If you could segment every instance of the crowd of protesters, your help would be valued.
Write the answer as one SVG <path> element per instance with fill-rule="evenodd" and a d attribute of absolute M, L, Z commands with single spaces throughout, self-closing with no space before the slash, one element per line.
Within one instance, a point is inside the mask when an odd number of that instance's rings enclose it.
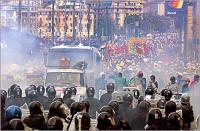
<path fill-rule="evenodd" d="M 1 90 L 1 129 L 4 130 L 182 130 L 198 129 L 199 116 L 195 116 L 193 105 L 190 103 L 193 97 L 192 93 L 188 92 L 186 88 L 193 89 L 199 89 L 200 81 L 199 75 L 195 75 L 193 82 L 184 81 L 181 76 L 175 77 L 174 76 L 170 77 L 170 83 L 160 92 L 157 90 L 160 86 L 157 81 L 155 75 L 151 75 L 149 83 L 143 76 L 141 70 L 138 74 L 138 79 L 131 79 L 128 84 L 140 84 L 142 89 L 142 90 L 135 88 L 133 90 L 129 89 L 122 89 L 128 83 L 120 72 L 115 78 L 113 83 L 112 83 L 104 79 L 106 74 L 101 74 L 104 80 L 98 79 L 96 86 L 100 86 L 102 81 L 103 85 L 100 87 L 106 90 L 105 94 L 101 95 L 100 99 L 95 98 L 96 91 L 94 87 L 87 87 L 86 92 L 86 96 L 78 101 L 73 100 L 73 96 L 77 96 L 77 91 L 75 87 L 69 87 L 64 90 L 62 98 L 57 97 L 55 87 L 50 85 L 45 88 L 44 86 L 40 85 L 39 86 L 31 85 L 25 89 L 26 96 L 22 98 L 22 90 L 19 85 L 15 84 L 10 87 L 8 91 Z M 121 97 L 121 100 L 113 99 L 115 93 L 120 91 L 125 92 Z M 28 113 L 23 111 L 28 104 Z M 182 90 L 183 94 L 177 90 Z M 183 84 L 181 87 L 179 83 Z M 199 99 L 199 94 L 197 96 Z"/>

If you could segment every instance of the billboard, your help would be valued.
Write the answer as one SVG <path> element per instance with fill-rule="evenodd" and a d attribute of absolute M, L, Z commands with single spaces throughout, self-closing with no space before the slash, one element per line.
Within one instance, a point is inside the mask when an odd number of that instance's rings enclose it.
<path fill-rule="evenodd" d="M 186 14 L 186 10 L 189 2 L 187 1 L 189 0 L 166 0 L 165 3 L 165 15 L 170 16 L 178 16 L 176 15 L 180 16 L 184 16 L 182 15 Z"/>

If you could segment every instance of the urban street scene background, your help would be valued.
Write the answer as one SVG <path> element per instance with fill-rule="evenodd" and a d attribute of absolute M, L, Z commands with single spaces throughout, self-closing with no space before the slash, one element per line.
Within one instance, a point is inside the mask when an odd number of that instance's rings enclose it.
<path fill-rule="evenodd" d="M 6 130 L 29 130 L 34 129 L 38 130 L 42 129 L 67 130 L 175 130 L 200 130 L 199 124 L 200 106 L 200 15 L 200 0 L 0 0 L 1 18 L 0 28 L 1 70 L 0 76 L 1 80 L 1 129 Z"/>

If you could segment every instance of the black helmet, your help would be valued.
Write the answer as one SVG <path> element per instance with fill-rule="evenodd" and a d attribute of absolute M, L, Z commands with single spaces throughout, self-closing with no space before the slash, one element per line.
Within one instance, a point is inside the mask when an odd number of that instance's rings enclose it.
<path fill-rule="evenodd" d="M 94 87 L 88 87 L 86 91 L 87 92 L 87 96 L 90 97 L 94 97 L 95 91 Z"/>
<path fill-rule="evenodd" d="M 140 95 L 138 98 L 138 104 L 145 99 L 145 96 Z"/>
<path fill-rule="evenodd" d="M 11 85 L 11 86 L 8 90 L 8 96 L 13 96 L 14 94 L 13 90 L 14 92 L 14 88 L 19 87 L 19 85 L 15 84 Z"/>
<path fill-rule="evenodd" d="M 83 103 L 77 102 L 73 102 L 71 105 L 70 110 L 70 114 L 73 115 L 77 113 L 78 112 L 82 111 L 84 108 L 84 107 Z"/>
<path fill-rule="evenodd" d="M 56 95 L 56 91 L 54 87 L 50 87 L 52 88 L 49 88 L 47 92 L 48 98 L 52 99 L 55 98 Z"/>
<path fill-rule="evenodd" d="M 176 103 L 173 101 L 167 101 L 165 105 L 165 113 L 167 117 L 171 112 L 176 112 Z"/>
<path fill-rule="evenodd" d="M 54 88 L 54 86 L 52 85 L 48 85 L 46 88 L 46 93 L 48 93 L 48 89 L 50 88 Z"/>
<path fill-rule="evenodd" d="M 45 92 L 45 89 L 43 85 L 39 85 L 37 88 L 37 94 L 41 96 L 43 96 Z"/>
<path fill-rule="evenodd" d="M 115 113 L 113 109 L 109 106 L 103 106 L 100 110 L 100 114 L 102 112 L 106 112 L 110 113 L 113 118 L 115 114 Z"/>
<path fill-rule="evenodd" d="M 72 95 L 76 95 L 77 91 L 76 87 L 75 86 L 71 86 L 73 87 L 70 87 L 72 91 Z"/>
<path fill-rule="evenodd" d="M 116 101 L 111 101 L 108 103 L 108 107 L 109 105 L 116 113 L 119 109 L 119 103 Z"/>
<path fill-rule="evenodd" d="M 141 112 L 148 112 L 151 107 L 151 104 L 147 101 L 143 100 L 145 101 L 141 101 L 138 106 L 138 110 Z"/>
<path fill-rule="evenodd" d="M 171 90 L 168 89 L 164 91 L 164 96 L 166 101 L 169 101 L 171 98 L 173 94 Z"/>
<path fill-rule="evenodd" d="M 135 99 L 138 99 L 140 95 L 140 93 L 138 89 L 135 89 L 133 90 Z"/>
<path fill-rule="evenodd" d="M 150 110 L 147 116 L 147 117 L 146 121 L 148 125 L 157 124 L 159 123 L 157 122 L 160 122 L 162 118 L 162 114 L 160 110 L 156 108 L 154 108 Z"/>
<path fill-rule="evenodd" d="M 176 80 L 175 76 L 171 76 L 170 78 L 170 82 L 173 84 L 175 84 Z"/>
<path fill-rule="evenodd" d="M 28 87 L 25 89 L 25 93 L 26 97 L 28 97 L 28 93 L 33 90 L 32 87 L 28 86 L 30 87 Z"/>
<path fill-rule="evenodd" d="M 57 116 L 61 118 L 66 119 L 67 117 L 67 111 L 64 105 L 65 104 L 61 104 L 63 103 L 59 101 L 53 101 L 50 105 L 49 110 L 48 117 L 47 115 L 48 119 L 54 116 Z"/>
<path fill-rule="evenodd" d="M 162 91 L 160 93 L 161 96 L 165 96 L 164 93 L 166 90 L 169 90 L 167 89 L 162 89 Z"/>
<path fill-rule="evenodd" d="M 154 93 L 154 89 L 149 87 L 149 89 L 148 87 L 145 91 L 145 95 L 153 95 Z"/>
<path fill-rule="evenodd" d="M 5 100 L 7 98 L 7 94 L 6 90 L 0 90 L 1 94 L 5 97 Z"/>
<path fill-rule="evenodd" d="M 36 85 L 30 85 L 30 86 L 33 90 L 37 90 L 37 89 Z"/>
<path fill-rule="evenodd" d="M 41 103 L 38 101 L 31 101 L 33 102 L 29 103 L 29 109 L 30 115 L 42 115 L 43 113 L 43 109 Z"/>
<path fill-rule="evenodd" d="M 190 103 L 190 95 L 188 93 L 184 93 L 181 97 L 181 104 L 184 105 L 189 105 Z"/>
<path fill-rule="evenodd" d="M 81 112 L 77 114 L 75 118 L 75 130 L 89 130 L 91 125 L 90 124 L 90 118 L 89 114 L 84 112 Z M 80 128 L 79 126 L 80 124 Z M 82 123 L 79 123 L 80 122 Z"/>
<path fill-rule="evenodd" d="M 81 102 L 84 106 L 85 109 L 87 113 L 89 112 L 90 104 L 88 101 L 85 100 Z"/>
<path fill-rule="evenodd" d="M 28 97 L 32 100 L 36 100 L 37 96 L 37 91 L 35 90 L 30 90 L 28 93 Z"/>
<path fill-rule="evenodd" d="M 160 99 L 157 103 L 157 108 L 164 109 L 166 102 L 166 100 L 164 99 Z"/>
<path fill-rule="evenodd" d="M 19 87 L 15 87 L 13 91 L 13 94 L 15 98 L 21 98 L 22 96 L 22 89 Z"/>
<path fill-rule="evenodd" d="M 112 121 L 112 117 L 110 113 L 106 112 L 101 112 L 103 113 L 100 113 L 97 119 L 97 128 L 100 130 L 112 130 L 114 126 L 114 125 Z"/>
<path fill-rule="evenodd" d="M 168 129 L 173 130 L 180 130 L 181 124 L 180 126 L 181 120 L 182 120 L 180 115 L 178 113 L 174 112 L 173 112 L 169 114 L 167 118 L 168 128 Z"/>
<path fill-rule="evenodd" d="M 19 119 L 15 118 L 10 121 L 9 122 L 8 126 L 8 130 L 24 130 L 24 127 L 25 129 L 23 122 Z"/>
<path fill-rule="evenodd" d="M 48 130 L 63 130 L 63 126 L 64 126 L 61 118 L 57 116 L 54 116 L 52 117 L 48 120 L 47 125 Z"/>
<path fill-rule="evenodd" d="M 112 92 L 110 93 L 114 92 L 114 83 L 108 83 L 106 87 L 107 87 L 107 92 Z"/>
<path fill-rule="evenodd" d="M 64 104 L 64 100 L 62 98 L 56 97 L 51 101 L 53 102 L 54 101 L 58 101 L 62 103 L 63 104 Z"/>
<path fill-rule="evenodd" d="M 68 87 L 69 88 L 65 88 L 64 93 L 63 99 L 64 98 L 71 98 L 72 94 L 72 89 Z"/>
<path fill-rule="evenodd" d="M 131 104 L 133 101 L 133 96 L 132 95 L 128 93 L 128 94 L 123 95 L 123 101 L 126 103 Z"/>
<path fill-rule="evenodd" d="M 21 119 L 22 113 L 21 109 L 17 106 L 11 105 L 13 106 L 9 106 L 6 110 L 6 114 L 5 112 L 6 116 L 6 120 L 9 121 L 14 118 L 16 118 Z"/>

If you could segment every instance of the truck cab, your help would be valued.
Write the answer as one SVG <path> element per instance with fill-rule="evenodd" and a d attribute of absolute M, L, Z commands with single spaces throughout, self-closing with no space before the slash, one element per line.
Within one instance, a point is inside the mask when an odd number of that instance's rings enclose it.
<path fill-rule="evenodd" d="M 65 88 L 75 86 L 77 90 L 77 95 L 81 96 L 85 96 L 86 91 L 86 87 L 85 80 L 86 79 L 84 74 L 84 70 L 74 69 L 51 69 L 47 70 L 45 81 L 45 86 L 52 85 L 55 87 L 57 94 L 56 92 L 57 97 L 63 97 L 63 95 Z"/>

